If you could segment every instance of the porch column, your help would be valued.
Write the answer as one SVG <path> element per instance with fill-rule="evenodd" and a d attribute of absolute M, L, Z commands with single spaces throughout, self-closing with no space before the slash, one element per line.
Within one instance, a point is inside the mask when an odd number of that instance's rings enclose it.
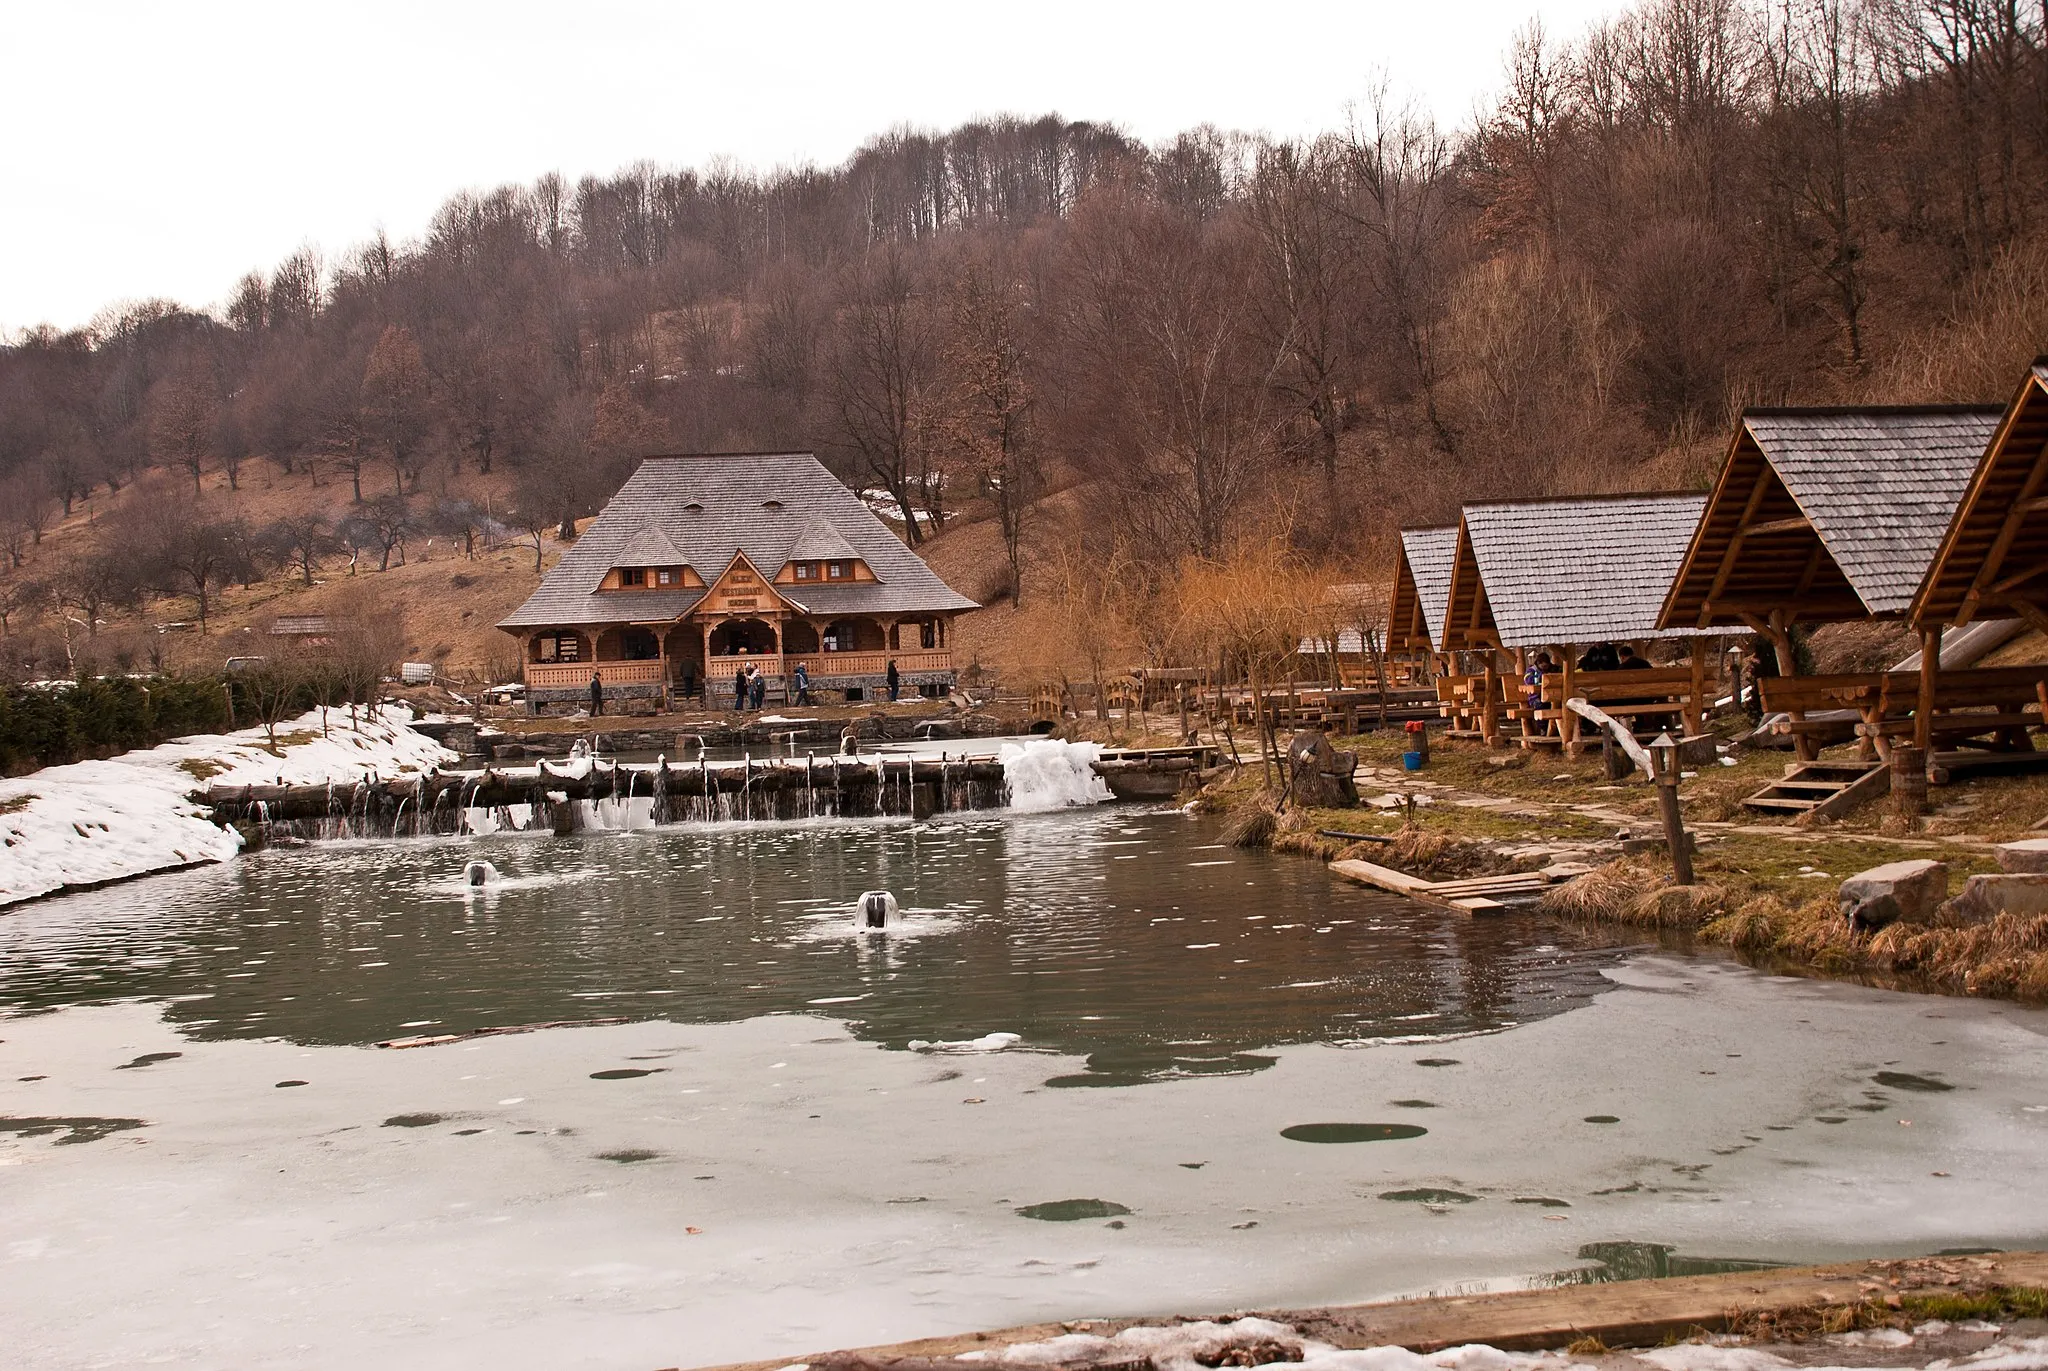
<path fill-rule="evenodd" d="M 1561 696 L 1554 704 L 1563 712 L 1559 722 L 1565 756 L 1575 758 L 1581 755 L 1580 730 L 1581 720 L 1579 715 L 1565 707 L 1565 702 L 1574 697 L 1576 682 L 1575 678 L 1577 654 L 1575 644 L 1565 644 L 1563 648 Z"/>
<path fill-rule="evenodd" d="M 1704 697 L 1707 692 L 1706 673 L 1705 640 L 1697 637 L 1691 641 L 1691 681 L 1690 708 L 1683 713 L 1688 735 L 1697 737 L 1705 732 L 1706 701 Z"/>
<path fill-rule="evenodd" d="M 1921 629 L 1921 657 L 1915 715 L 1914 745 L 1931 762 L 1932 718 L 1938 673 L 1940 669 L 1941 625 Z"/>

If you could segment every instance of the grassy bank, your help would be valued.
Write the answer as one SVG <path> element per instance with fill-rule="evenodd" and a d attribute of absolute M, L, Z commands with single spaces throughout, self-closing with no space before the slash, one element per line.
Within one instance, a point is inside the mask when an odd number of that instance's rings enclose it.
<path fill-rule="evenodd" d="M 1234 839 L 1324 861 L 1358 857 L 1433 880 L 1540 867 L 1573 855 L 1599 864 L 1594 872 L 1548 891 L 1538 908 L 1556 918 L 1678 931 L 1777 970 L 1879 981 L 1917 989 L 2029 999 L 2048 997 L 2048 916 L 2005 916 L 1971 927 L 1897 925 L 1873 932 L 1850 927 L 1836 904 L 1841 879 L 1883 863 L 1927 856 L 1949 863 L 1953 890 L 1970 874 L 1998 870 L 1990 843 L 2026 836 L 2048 805 L 2048 777 L 1990 778 L 1936 791 L 1934 816 L 1909 830 L 1874 804 L 1840 822 L 1805 829 L 1742 811 L 1739 800 L 1782 773 L 1788 753 L 1747 753 L 1733 766 L 1706 766 L 1680 786 L 1685 816 L 1697 839 L 1693 885 L 1678 888 L 1663 854 L 1614 858 L 1617 833 L 1656 835 L 1655 792 L 1639 778 L 1610 783 L 1597 756 L 1574 761 L 1551 754 L 1488 750 L 1476 743 L 1433 739 L 1430 765 L 1423 773 L 1399 773 L 1398 734 L 1333 740 L 1334 746 L 1360 754 L 1359 790 L 1368 803 L 1356 809 L 1310 809 L 1276 804 L 1250 766 L 1204 791 L 1203 807 L 1231 815 Z M 1382 809 L 1368 802 L 1384 792 L 1418 799 Z"/>

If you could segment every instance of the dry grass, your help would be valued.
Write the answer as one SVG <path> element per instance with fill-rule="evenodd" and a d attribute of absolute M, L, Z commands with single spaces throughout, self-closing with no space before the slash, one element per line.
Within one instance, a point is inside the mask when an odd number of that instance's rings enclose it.
<path fill-rule="evenodd" d="M 1541 912 L 1579 922 L 1612 922 L 1631 926 L 1694 930 L 1726 913 L 1728 895 L 1721 887 L 1708 885 L 1676 886 L 1647 860 L 1625 857 L 1545 892 L 1538 904 Z"/>

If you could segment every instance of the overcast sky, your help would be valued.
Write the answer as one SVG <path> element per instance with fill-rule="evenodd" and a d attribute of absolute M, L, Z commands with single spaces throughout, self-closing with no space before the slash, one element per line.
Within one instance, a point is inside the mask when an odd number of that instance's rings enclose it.
<path fill-rule="evenodd" d="M 398 240 L 415 236 L 450 192 L 560 172 L 572 179 L 641 160 L 696 166 L 721 153 L 749 164 L 838 163 L 870 134 L 904 122 L 937 128 L 1004 111 L 1113 122 L 1150 141 L 1202 122 L 1293 137 L 1336 127 L 1378 73 L 1455 125 L 1498 83 L 1508 36 L 1538 13 L 1552 35 L 1570 36 L 1615 6 L 1595 0 L 1303 0 L 1290 4 L 1039 0 L 1007 5 L 917 2 L 734 4 L 432 0 L 271 0 L 261 4 L 0 0 L 0 88 L 8 95 L 0 166 L 0 337 L 40 321 L 77 326 L 109 302 L 159 295 L 210 307 L 250 268 L 267 268 L 306 241 L 333 256 L 382 227 Z"/>

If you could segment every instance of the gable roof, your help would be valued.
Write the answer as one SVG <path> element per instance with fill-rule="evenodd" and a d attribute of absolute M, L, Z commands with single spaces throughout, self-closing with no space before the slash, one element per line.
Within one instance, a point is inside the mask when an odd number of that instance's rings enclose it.
<path fill-rule="evenodd" d="M 874 571 L 878 581 L 832 588 L 836 593 L 831 613 L 914 613 L 973 609 L 979 606 L 950 589 L 861 500 L 808 453 L 653 457 L 645 459 L 524 604 L 498 624 L 507 629 L 618 622 L 654 623 L 681 617 L 704 597 L 701 589 L 598 592 L 604 576 L 648 529 L 660 534 L 700 576 L 726 568 L 739 553 L 772 579 L 813 523 L 821 523 Z"/>
<path fill-rule="evenodd" d="M 1440 638 L 1457 539 L 1457 527 L 1451 526 L 1402 530 L 1387 628 L 1388 650 L 1431 649 Z"/>
<path fill-rule="evenodd" d="M 1779 610 L 1791 620 L 1832 621 L 1901 613 L 1910 605 L 1995 431 L 2002 411 L 1986 406 L 1915 406 L 1747 410 L 1659 621 L 1674 625 L 1738 624 Z"/>
<path fill-rule="evenodd" d="M 1657 617 L 1708 498 L 1700 494 L 1622 494 L 1618 495 L 1483 503 L 1465 506 L 1458 528 L 1445 628 L 1438 641 L 1447 650 L 1495 646 L 1510 648 L 1686 636 L 1686 631 L 1659 631 Z"/>
<path fill-rule="evenodd" d="M 2037 358 L 2027 371 L 1965 493 L 1915 597 L 1909 616 L 1916 625 L 1965 624 L 1991 610 L 2012 610 L 2035 620 L 2048 596 L 2048 509 L 2041 501 L 2048 488 L 2048 358 Z"/>
<path fill-rule="evenodd" d="M 804 527 L 790 550 L 786 561 L 852 560 L 859 558 L 857 553 L 835 526 L 825 519 L 814 516 Z"/>
<path fill-rule="evenodd" d="M 656 567 L 686 565 L 687 559 L 665 532 L 656 524 L 648 524 L 633 533 L 614 557 L 613 566 L 642 567 Z"/>

